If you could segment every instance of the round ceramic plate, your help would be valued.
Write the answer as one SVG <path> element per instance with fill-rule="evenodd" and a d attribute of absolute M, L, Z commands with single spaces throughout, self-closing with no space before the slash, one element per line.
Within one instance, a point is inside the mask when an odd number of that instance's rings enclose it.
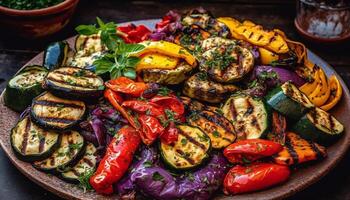
<path fill-rule="evenodd" d="M 304 189 L 317 181 L 331 170 L 340 160 L 346 152 L 350 141 L 350 127 L 347 123 L 350 119 L 350 96 L 349 91 L 344 82 L 328 64 L 316 55 L 309 51 L 308 54 L 311 61 L 323 68 L 327 75 L 335 74 L 340 81 L 344 91 L 342 99 L 335 108 L 332 109 L 331 113 L 346 126 L 345 131 L 345 135 L 326 150 L 328 150 L 328 157 L 323 160 L 299 169 L 293 172 L 289 180 L 284 184 L 262 191 L 234 196 L 234 199 L 244 200 L 251 199 L 282 199 Z M 15 124 L 19 116 L 19 114 L 4 106 L 2 94 L 0 104 L 0 117 L 1 121 L 0 128 L 0 143 L 3 149 L 11 161 L 22 173 L 33 181 L 49 191 L 56 194 L 61 197 L 68 199 L 117 199 L 116 195 L 112 196 L 105 196 L 99 195 L 93 192 L 86 192 L 71 184 L 66 183 L 58 178 L 39 171 L 33 168 L 30 163 L 22 162 L 16 158 L 11 148 L 10 139 L 10 130 Z M 43 57 L 43 53 L 40 53 L 25 65 L 42 64 Z M 144 24 L 151 28 L 153 28 L 157 20 L 144 20 L 132 22 L 136 24 Z M 213 199 L 232 199 L 232 196 L 225 196 L 220 193 Z M 74 37 L 67 40 L 71 45 L 74 43 Z"/>

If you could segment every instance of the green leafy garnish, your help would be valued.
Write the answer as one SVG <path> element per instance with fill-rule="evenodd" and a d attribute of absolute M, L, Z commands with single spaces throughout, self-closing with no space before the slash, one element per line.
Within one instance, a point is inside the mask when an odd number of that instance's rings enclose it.
<path fill-rule="evenodd" d="M 172 91 L 166 87 L 160 87 L 158 91 L 158 94 L 162 96 L 168 96 L 168 94 Z"/>
<path fill-rule="evenodd" d="M 154 172 L 152 176 L 152 179 L 155 181 L 161 181 L 165 178 L 158 172 Z"/>
<path fill-rule="evenodd" d="M 90 177 L 94 174 L 95 170 L 96 169 L 89 169 L 91 170 L 87 170 L 78 177 L 78 181 L 79 181 L 78 187 L 82 188 L 84 191 L 85 192 L 91 190 L 92 190 L 92 186 L 91 186 L 89 181 Z"/>

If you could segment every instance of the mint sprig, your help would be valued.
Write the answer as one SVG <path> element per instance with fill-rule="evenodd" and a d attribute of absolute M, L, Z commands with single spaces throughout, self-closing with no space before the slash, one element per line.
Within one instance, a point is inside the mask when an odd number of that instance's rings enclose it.
<path fill-rule="evenodd" d="M 102 57 L 94 61 L 93 63 L 96 67 L 96 74 L 100 75 L 109 72 L 110 74 L 110 78 L 114 79 L 118 77 L 123 76 L 133 79 L 137 78 L 136 77 L 135 67 L 140 60 L 141 59 L 132 55 L 146 48 L 140 44 L 128 44 L 123 41 L 117 34 L 117 26 L 114 22 L 104 23 L 100 18 L 96 17 L 98 27 L 95 25 L 81 25 L 76 28 L 76 30 L 79 34 L 86 35 L 90 35 L 100 33 L 101 38 L 101 42 L 108 48 L 108 52 Z"/>

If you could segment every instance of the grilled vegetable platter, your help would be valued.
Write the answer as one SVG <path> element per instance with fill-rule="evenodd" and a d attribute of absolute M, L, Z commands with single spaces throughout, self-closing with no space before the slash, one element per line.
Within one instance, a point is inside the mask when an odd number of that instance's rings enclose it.
<path fill-rule="evenodd" d="M 60 178 L 68 184 L 74 184 L 85 192 L 95 192 L 106 196 L 117 195 L 123 199 L 211 199 L 218 195 L 240 195 L 244 193 L 252 193 L 284 184 L 296 170 L 323 160 L 327 155 L 327 148 L 344 136 L 344 125 L 330 111 L 342 98 L 342 87 L 338 78 L 334 75 L 328 77 L 322 68 L 308 59 L 307 50 L 303 44 L 289 39 L 281 30 L 265 28 L 248 20 L 242 21 L 229 17 L 215 17 L 201 7 L 182 13 L 170 11 L 151 30 L 144 25 L 130 24 L 119 26 L 112 22 L 103 22 L 98 16 L 95 24 L 78 26 L 74 45 L 61 41 L 50 44 L 47 48 L 41 65 L 26 66 L 9 81 L 3 97 L 6 106 L 22 114 L 10 133 L 10 142 L 14 153 L 19 160 L 31 163 L 35 169 Z"/>

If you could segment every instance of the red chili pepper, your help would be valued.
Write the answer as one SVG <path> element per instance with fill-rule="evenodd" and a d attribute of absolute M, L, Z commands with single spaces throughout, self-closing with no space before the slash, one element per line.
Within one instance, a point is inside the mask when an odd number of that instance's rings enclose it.
<path fill-rule="evenodd" d="M 149 87 L 148 86 L 146 83 L 142 82 L 135 82 L 132 80 L 125 77 L 119 77 L 119 78 L 112 80 L 109 81 L 105 83 L 106 86 L 114 91 L 131 95 L 135 97 L 140 97 L 140 96 L 144 90 L 145 90 Z"/>
<path fill-rule="evenodd" d="M 128 101 L 124 101 L 122 104 L 122 106 L 133 110 L 140 114 L 146 114 L 151 116 L 156 117 L 164 116 L 164 110 L 160 105 L 150 102 L 143 101 L 139 100 L 130 100 Z"/>
<path fill-rule="evenodd" d="M 159 136 L 164 132 L 164 128 L 161 124 L 157 118 L 150 116 L 141 114 L 138 118 L 142 128 L 141 130 L 142 130 L 140 134 L 142 140 L 144 144 L 149 145 L 153 143 L 156 139 Z"/>
<path fill-rule="evenodd" d="M 126 172 L 132 162 L 133 156 L 139 145 L 141 141 L 138 131 L 133 128 L 129 126 L 123 126 L 118 132 L 114 138 L 113 138 L 108 147 L 105 155 L 98 166 L 96 171 L 89 181 L 91 185 L 98 193 L 105 194 L 109 194 L 113 193 L 113 184 L 119 181 Z"/>
<path fill-rule="evenodd" d="M 130 25 L 123 26 L 119 26 L 117 29 L 118 31 L 123 33 L 124 34 L 119 34 L 124 40 L 127 43 L 138 43 L 148 39 L 149 34 L 151 34 L 151 32 L 146 26 L 142 25 L 137 26 L 133 24 L 128 24 Z"/>
<path fill-rule="evenodd" d="M 115 92 L 110 89 L 106 89 L 104 92 L 104 96 L 111 104 L 116 110 L 120 112 L 123 117 L 129 122 L 131 126 L 137 129 L 141 128 L 140 127 L 139 124 L 136 123 L 134 118 L 126 112 L 126 111 L 120 104 L 123 100 L 121 96 L 116 92 Z"/>
<path fill-rule="evenodd" d="M 184 114 L 185 110 L 183 103 L 175 96 L 160 96 L 158 95 L 154 97 L 149 101 L 160 105 L 166 109 L 169 109 L 173 111 L 176 115 L 175 117 L 178 118 L 182 118 L 180 117 Z"/>
<path fill-rule="evenodd" d="M 283 182 L 287 180 L 290 175 L 290 169 L 286 166 L 281 165 L 266 163 L 256 163 L 249 166 L 242 166 L 238 165 L 232 168 L 227 174 L 224 180 L 224 194 L 236 194 L 255 191 L 267 188 L 272 186 Z"/>
<path fill-rule="evenodd" d="M 232 163 L 240 163 L 251 162 L 259 159 L 263 157 L 271 156 L 277 153 L 283 149 L 282 145 L 278 143 L 272 141 L 260 139 L 249 139 L 245 140 L 242 140 L 234 143 L 230 145 L 224 149 L 224 156 Z"/>
<path fill-rule="evenodd" d="M 179 130 L 176 127 L 174 122 L 170 122 L 169 126 L 167 128 L 164 132 L 160 137 L 162 142 L 163 142 L 169 145 L 177 141 L 178 139 Z"/>

